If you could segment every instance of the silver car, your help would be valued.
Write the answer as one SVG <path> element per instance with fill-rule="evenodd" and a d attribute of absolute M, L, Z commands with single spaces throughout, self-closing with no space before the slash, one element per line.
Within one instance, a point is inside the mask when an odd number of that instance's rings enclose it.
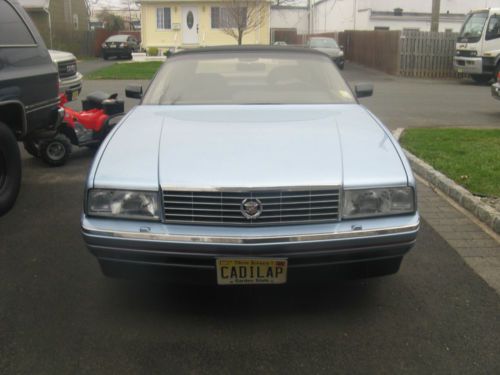
<path fill-rule="evenodd" d="M 253 46 L 249 47 L 213 47 L 176 53 L 162 66 L 143 96 L 141 87 L 128 87 L 127 96 L 142 99 L 111 132 L 96 155 L 86 185 L 84 208 L 81 223 L 84 240 L 98 260 L 105 275 L 116 277 L 141 277 L 223 285 L 272 284 L 295 282 L 323 281 L 346 272 L 358 276 L 375 276 L 397 272 L 403 257 L 414 244 L 420 226 L 416 207 L 415 180 L 405 156 L 395 139 L 377 118 L 358 102 L 356 97 L 370 96 L 374 88 L 368 84 L 357 85 L 352 92 L 326 54 L 305 48 Z"/>

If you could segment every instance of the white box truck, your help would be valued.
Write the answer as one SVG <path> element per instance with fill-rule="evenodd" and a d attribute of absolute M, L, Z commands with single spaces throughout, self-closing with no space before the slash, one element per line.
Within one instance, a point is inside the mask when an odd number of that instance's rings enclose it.
<path fill-rule="evenodd" d="M 479 83 L 485 83 L 498 76 L 500 69 L 500 8 L 491 8 L 471 11 L 467 16 L 457 40 L 456 49 L 456 54 L 454 58 L 454 68 L 457 72 L 470 74 L 473 80 Z"/>

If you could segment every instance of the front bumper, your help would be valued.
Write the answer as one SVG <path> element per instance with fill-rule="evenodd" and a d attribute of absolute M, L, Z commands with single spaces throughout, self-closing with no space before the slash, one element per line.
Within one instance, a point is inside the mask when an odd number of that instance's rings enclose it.
<path fill-rule="evenodd" d="M 472 74 L 484 74 L 483 69 L 483 62 L 481 57 L 467 57 L 455 56 L 453 60 L 453 66 L 455 71 L 459 73 Z"/>
<path fill-rule="evenodd" d="M 128 55 L 133 52 L 132 51 L 130 48 L 103 48 L 102 51 L 103 55 L 110 56 L 124 56 Z"/>
<path fill-rule="evenodd" d="M 73 91 L 71 92 L 78 91 L 79 94 L 80 93 L 82 88 L 82 80 L 83 76 L 81 73 L 77 72 L 74 76 L 66 78 L 60 79 L 59 91 L 60 93 L 64 93 L 68 90 Z"/>
<path fill-rule="evenodd" d="M 500 100 L 500 82 L 497 82 L 491 86 L 491 93 L 494 98 L 498 100 Z"/>
<path fill-rule="evenodd" d="M 495 57 L 469 57 L 455 56 L 453 62 L 454 70 L 460 73 L 472 74 L 483 75 L 490 75 L 494 73 L 496 65 L 495 64 Z"/>
<path fill-rule="evenodd" d="M 82 235 L 89 249 L 101 262 L 112 263 L 126 271 L 135 266 L 146 273 L 153 268 L 167 274 L 186 274 L 194 271 L 205 276 L 197 279 L 209 283 L 216 283 L 215 260 L 222 257 L 276 257 L 288 259 L 289 280 L 294 278 L 295 274 L 305 270 L 316 270 L 325 266 L 350 264 L 403 256 L 414 245 L 419 227 L 419 217 L 417 212 L 412 215 L 364 220 L 350 220 L 326 224 L 245 228 L 237 227 L 224 227 L 176 225 L 96 218 L 82 217 Z"/>

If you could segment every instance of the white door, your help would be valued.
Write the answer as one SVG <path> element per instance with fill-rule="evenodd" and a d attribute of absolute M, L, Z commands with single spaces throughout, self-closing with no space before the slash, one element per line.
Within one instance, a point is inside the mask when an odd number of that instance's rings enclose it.
<path fill-rule="evenodd" d="M 198 21 L 198 11 L 197 7 L 193 7 L 182 7 L 182 32 L 183 44 L 198 44 L 198 32 L 199 28 Z"/>

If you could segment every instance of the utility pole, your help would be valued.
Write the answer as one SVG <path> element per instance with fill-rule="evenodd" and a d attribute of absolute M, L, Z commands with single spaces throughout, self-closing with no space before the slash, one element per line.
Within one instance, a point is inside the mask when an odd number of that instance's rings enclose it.
<path fill-rule="evenodd" d="M 311 15 L 310 12 L 311 11 L 310 6 L 311 0 L 308 0 L 307 3 L 307 31 L 308 37 L 311 33 L 310 20 Z"/>
<path fill-rule="evenodd" d="M 432 0 L 432 11 L 431 28 L 430 32 L 438 32 L 439 30 L 439 26 L 440 6 L 440 0 Z"/>

